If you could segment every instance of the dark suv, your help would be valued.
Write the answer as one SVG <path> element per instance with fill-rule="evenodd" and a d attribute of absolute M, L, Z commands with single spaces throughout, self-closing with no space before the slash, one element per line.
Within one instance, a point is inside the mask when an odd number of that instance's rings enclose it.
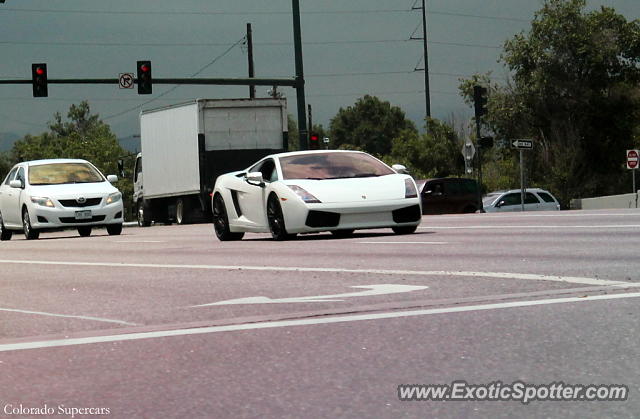
<path fill-rule="evenodd" d="M 422 202 L 422 214 L 472 213 L 483 209 L 477 183 L 474 179 L 460 178 L 438 178 L 436 179 L 418 180 L 416 181 Z"/>

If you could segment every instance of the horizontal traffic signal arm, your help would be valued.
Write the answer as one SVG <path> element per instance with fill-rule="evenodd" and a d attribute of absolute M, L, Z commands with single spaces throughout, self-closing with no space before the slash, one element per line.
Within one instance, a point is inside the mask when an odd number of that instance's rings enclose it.
<path fill-rule="evenodd" d="M 248 78 L 202 78 L 198 79 L 190 78 L 153 78 L 152 83 L 157 84 L 192 85 L 240 85 L 244 86 L 248 85 L 265 86 L 283 86 L 298 87 L 299 83 L 298 79 L 280 79 L 276 78 L 272 79 Z M 47 84 L 119 84 L 118 78 L 111 78 L 109 79 L 48 79 Z M 32 79 L 25 79 L 23 80 L 0 80 L 0 84 L 32 84 Z M 139 81 L 135 79 L 136 84 Z"/>

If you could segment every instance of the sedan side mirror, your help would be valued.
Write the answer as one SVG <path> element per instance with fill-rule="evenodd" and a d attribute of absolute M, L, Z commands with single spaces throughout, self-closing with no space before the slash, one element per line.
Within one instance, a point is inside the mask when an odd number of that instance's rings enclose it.
<path fill-rule="evenodd" d="M 117 182 L 118 178 L 116 175 L 108 175 L 107 177 L 107 181 L 111 183 L 113 183 Z"/>
<path fill-rule="evenodd" d="M 12 188 L 20 189 L 24 188 L 23 181 L 15 179 L 10 181 L 9 186 Z"/>
<path fill-rule="evenodd" d="M 400 174 L 409 174 L 409 172 L 405 166 L 400 164 L 394 164 L 392 167 L 393 170 Z"/>
<path fill-rule="evenodd" d="M 265 185 L 263 177 L 261 172 L 251 172 L 246 175 L 246 182 L 254 186 L 264 187 Z"/>

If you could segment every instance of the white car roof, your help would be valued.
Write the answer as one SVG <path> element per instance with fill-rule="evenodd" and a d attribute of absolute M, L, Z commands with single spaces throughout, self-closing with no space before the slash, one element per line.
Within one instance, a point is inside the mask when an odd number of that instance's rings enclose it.
<path fill-rule="evenodd" d="M 496 195 L 510 193 L 518 193 L 522 190 L 520 189 L 510 189 L 512 190 L 501 191 L 497 191 L 488 193 L 487 195 Z M 538 188 L 526 188 L 525 191 L 528 192 L 540 192 L 549 193 L 548 191 Z"/>

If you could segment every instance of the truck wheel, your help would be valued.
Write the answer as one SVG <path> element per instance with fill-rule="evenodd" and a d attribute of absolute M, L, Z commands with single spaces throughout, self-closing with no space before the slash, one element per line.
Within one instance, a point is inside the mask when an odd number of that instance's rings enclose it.
<path fill-rule="evenodd" d="M 147 215 L 148 211 L 147 204 L 146 206 L 144 200 L 140 200 L 138 201 L 137 212 L 137 218 L 138 226 L 141 227 L 147 227 L 151 225 L 151 221 Z"/>
<path fill-rule="evenodd" d="M 0 213 L 0 240 L 2 241 L 6 241 L 11 239 L 12 235 L 12 231 L 5 228 L 3 222 L 2 216 Z"/>
<path fill-rule="evenodd" d="M 178 225 L 187 224 L 190 222 L 189 216 L 190 208 L 189 202 L 187 199 L 179 198 L 176 203 L 176 222 Z"/>
<path fill-rule="evenodd" d="M 122 231 L 123 225 L 121 224 L 110 224 L 106 226 L 107 231 L 109 235 L 120 235 Z"/>
<path fill-rule="evenodd" d="M 92 231 L 92 227 L 90 226 L 82 226 L 77 228 L 78 232 L 81 237 L 86 237 L 90 236 Z"/>
<path fill-rule="evenodd" d="M 39 235 L 39 231 L 33 229 L 30 222 L 30 218 L 28 212 L 28 211 L 25 207 L 22 214 L 23 228 L 23 229 L 25 236 L 27 240 L 34 240 L 38 239 Z"/>
<path fill-rule="evenodd" d="M 238 240 L 243 239 L 244 233 L 231 232 L 229 228 L 229 223 L 226 209 L 224 201 L 220 194 L 216 194 L 213 201 L 213 224 L 216 235 L 220 241 L 229 241 Z"/>

